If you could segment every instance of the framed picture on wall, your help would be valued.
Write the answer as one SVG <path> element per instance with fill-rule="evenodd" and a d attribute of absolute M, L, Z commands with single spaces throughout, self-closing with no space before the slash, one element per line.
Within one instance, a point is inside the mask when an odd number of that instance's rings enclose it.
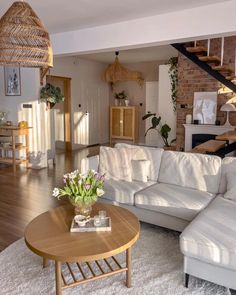
<path fill-rule="evenodd" d="M 193 117 L 193 120 L 197 120 L 201 124 L 215 124 L 216 119 L 217 103 L 217 92 L 195 92 L 194 95 Z"/>
<path fill-rule="evenodd" d="M 5 91 L 5 95 L 8 96 L 21 96 L 21 80 L 20 67 L 9 66 L 5 66 L 4 69 L 4 77 Z"/>

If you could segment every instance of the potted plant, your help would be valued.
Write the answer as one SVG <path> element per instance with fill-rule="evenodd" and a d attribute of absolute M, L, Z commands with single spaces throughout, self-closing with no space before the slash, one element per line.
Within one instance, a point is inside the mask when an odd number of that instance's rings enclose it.
<path fill-rule="evenodd" d="M 116 105 L 122 105 L 122 100 L 127 100 L 127 96 L 124 90 L 122 92 L 116 93 L 115 92 L 114 97 L 116 101 Z"/>
<path fill-rule="evenodd" d="M 68 197 L 68 198 L 71 203 L 75 208 L 75 215 L 79 214 L 84 216 L 89 217 L 92 209 L 92 205 L 97 201 L 98 197 L 101 197 L 104 193 L 103 189 L 105 176 L 98 173 L 93 170 L 89 170 L 87 174 L 84 175 L 80 174 L 78 170 L 74 171 L 63 176 L 64 188 L 54 188 L 53 192 L 53 196 L 59 199 L 64 197 Z"/>
<path fill-rule="evenodd" d="M 56 87 L 53 85 L 49 83 L 48 83 L 43 87 L 41 88 L 40 95 L 40 100 L 46 102 L 48 108 L 53 108 L 53 106 L 57 103 L 63 102 L 64 100 L 64 96 L 60 88 L 61 87 Z"/>
<path fill-rule="evenodd" d="M 161 116 L 157 116 L 156 113 L 153 113 L 149 112 L 141 118 L 143 119 L 141 120 L 145 120 L 149 118 L 151 119 L 151 122 L 152 126 L 148 128 L 148 129 L 145 134 L 145 137 L 149 131 L 152 130 L 157 130 L 161 137 L 164 143 L 164 149 L 169 150 L 173 150 L 176 148 L 173 146 L 171 146 L 172 143 L 176 141 L 176 139 L 171 140 L 171 142 L 170 143 L 168 138 L 171 130 L 170 126 L 167 124 L 162 125 L 161 120 Z"/>

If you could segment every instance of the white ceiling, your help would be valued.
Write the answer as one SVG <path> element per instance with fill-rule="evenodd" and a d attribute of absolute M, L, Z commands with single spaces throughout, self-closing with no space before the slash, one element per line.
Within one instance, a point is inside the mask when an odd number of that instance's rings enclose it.
<path fill-rule="evenodd" d="M 137 18 L 139 18 L 181 10 L 210 4 L 214 4 L 218 2 L 225 2 L 230 0 L 169 0 L 127 0 L 123 1 L 111 0 L 30 0 L 28 1 L 51 33 L 62 32 L 84 28 L 119 22 Z M 14 1 L 9 0 L 1 0 L 0 17 Z"/>
<path fill-rule="evenodd" d="M 149 61 L 163 61 L 167 60 L 171 57 L 173 56 L 177 56 L 177 52 L 174 48 L 169 45 L 164 45 L 166 46 L 152 46 L 154 47 L 136 49 L 124 50 L 120 51 L 119 56 L 119 58 L 120 62 L 125 63 L 148 62 Z M 112 63 L 114 60 L 115 56 L 115 52 L 113 51 L 111 52 L 105 52 L 89 54 L 83 54 L 79 56 L 79 57 L 95 61 L 97 61 L 105 63 Z"/>

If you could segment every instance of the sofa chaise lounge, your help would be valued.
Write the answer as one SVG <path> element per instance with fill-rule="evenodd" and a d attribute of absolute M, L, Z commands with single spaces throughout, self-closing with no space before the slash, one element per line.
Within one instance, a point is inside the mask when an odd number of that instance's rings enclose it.
<path fill-rule="evenodd" d="M 90 169 L 99 170 L 109 176 L 105 183 L 105 194 L 101 201 L 125 207 L 132 212 L 142 221 L 182 232 L 180 236 L 180 247 L 184 257 L 185 286 L 187 287 L 189 275 L 191 275 L 222 285 L 236 291 L 236 201 L 226 199 L 228 179 L 229 175 L 236 173 L 236 158 L 231 157 L 223 159 L 216 156 L 168 151 L 162 149 L 143 146 L 138 146 L 119 143 L 113 148 L 101 147 L 99 156 L 82 159 L 81 166 L 82 173 Z M 129 169 L 131 176 L 126 173 Z"/>

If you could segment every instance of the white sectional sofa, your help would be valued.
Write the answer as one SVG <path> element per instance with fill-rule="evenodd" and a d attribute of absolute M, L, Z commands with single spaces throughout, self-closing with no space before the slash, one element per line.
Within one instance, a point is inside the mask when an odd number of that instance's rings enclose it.
<path fill-rule="evenodd" d="M 145 161 L 149 163 L 147 181 L 137 181 L 133 179 L 128 181 L 117 178 L 117 158 L 112 153 L 107 162 L 116 167 L 112 173 L 108 170 L 108 175 L 114 175 L 105 181 L 105 194 L 102 201 L 124 207 L 136 214 L 140 220 L 146 222 L 182 232 L 180 239 L 180 246 L 184 257 L 185 284 L 187 288 L 189 274 L 236 290 L 236 234 L 236 202 L 224 198 L 227 188 L 227 178 L 230 173 L 236 172 L 236 158 L 228 158 L 222 159 L 216 156 L 168 151 L 161 149 L 142 146 L 137 146 L 120 143 L 116 144 L 115 149 L 127 149 L 129 155 L 126 160 L 131 161 L 129 165 L 134 168 L 132 161 Z M 99 156 L 83 159 L 81 163 L 82 173 L 90 169 L 99 170 L 109 169 L 109 165 L 104 160 L 104 154 L 101 153 L 101 161 L 99 165 Z M 120 169 L 130 170 L 121 160 Z M 109 148 L 100 148 L 106 149 L 105 154 L 110 152 Z M 138 173 L 141 171 L 133 171 L 133 175 Z"/>

